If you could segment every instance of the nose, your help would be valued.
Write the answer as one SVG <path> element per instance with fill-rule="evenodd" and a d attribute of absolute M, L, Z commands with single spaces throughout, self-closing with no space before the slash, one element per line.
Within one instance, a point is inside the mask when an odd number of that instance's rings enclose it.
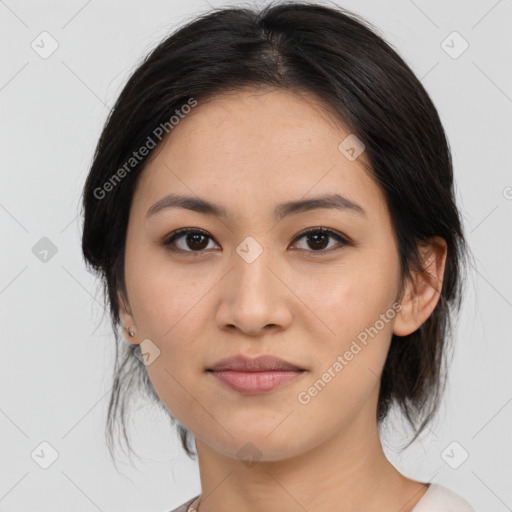
<path fill-rule="evenodd" d="M 230 272 L 219 289 L 219 297 L 220 303 L 217 310 L 216 320 L 221 329 L 237 330 L 249 336 L 256 336 L 265 334 L 272 330 L 280 331 L 287 328 L 292 321 L 292 312 L 293 292 L 287 287 L 284 272 L 278 265 L 272 264 L 270 250 L 265 248 L 255 260 L 242 256 L 237 252 L 233 253 L 233 263 Z"/>

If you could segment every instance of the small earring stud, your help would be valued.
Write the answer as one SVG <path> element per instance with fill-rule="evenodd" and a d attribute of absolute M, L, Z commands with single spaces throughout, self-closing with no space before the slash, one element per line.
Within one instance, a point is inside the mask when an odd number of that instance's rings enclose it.
<path fill-rule="evenodd" d="M 128 331 L 128 335 L 131 337 L 134 337 L 135 335 L 135 333 L 128 328 L 127 331 Z"/>

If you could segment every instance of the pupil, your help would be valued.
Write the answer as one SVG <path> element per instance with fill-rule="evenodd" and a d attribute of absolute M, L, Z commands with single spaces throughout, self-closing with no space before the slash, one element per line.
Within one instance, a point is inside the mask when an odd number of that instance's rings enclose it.
<path fill-rule="evenodd" d="M 204 248 L 207 244 L 205 245 L 197 241 L 202 238 L 205 239 L 207 238 L 204 235 L 200 234 L 189 234 L 188 236 L 189 248 L 199 250 Z M 198 243 L 199 247 L 193 245 Z M 191 243 L 189 242 L 192 241 Z"/>
<path fill-rule="evenodd" d="M 310 243 L 310 247 L 316 249 L 321 249 L 325 247 L 319 247 L 314 244 L 326 245 L 319 241 L 320 237 L 321 238 L 325 239 L 323 241 L 325 242 L 326 237 L 327 239 L 327 235 L 323 233 L 318 233 L 316 234 L 309 235 L 309 238 L 315 240 L 313 241 L 313 245 L 312 247 Z"/>

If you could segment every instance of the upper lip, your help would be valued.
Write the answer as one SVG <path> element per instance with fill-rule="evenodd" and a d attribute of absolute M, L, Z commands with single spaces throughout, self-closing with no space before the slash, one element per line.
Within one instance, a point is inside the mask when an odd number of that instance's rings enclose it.
<path fill-rule="evenodd" d="M 210 371 L 218 371 L 227 370 L 253 372 L 270 371 L 294 371 L 303 370 L 303 368 L 274 356 L 268 355 L 264 355 L 253 358 L 246 357 L 240 354 L 235 356 L 223 359 L 219 361 L 213 366 L 207 369 Z"/>

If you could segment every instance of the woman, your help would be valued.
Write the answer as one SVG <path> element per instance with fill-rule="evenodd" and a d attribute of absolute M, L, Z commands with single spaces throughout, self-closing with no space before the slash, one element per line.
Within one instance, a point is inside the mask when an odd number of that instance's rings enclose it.
<path fill-rule="evenodd" d="M 467 251 L 453 190 L 453 174 L 449 148 L 437 111 L 424 88 L 398 54 L 361 19 L 343 9 L 310 3 L 274 4 L 260 10 L 223 8 L 199 17 L 163 41 L 132 74 L 105 125 L 84 190 L 83 252 L 87 262 L 103 278 L 118 348 L 109 420 L 110 443 L 116 416 L 125 421 L 124 401 L 136 387 L 162 407 L 177 427 L 185 450 L 192 457 L 191 436 L 198 456 L 202 492 L 174 511 L 218 512 L 222 510 L 266 511 L 285 510 L 438 512 L 473 510 L 463 498 L 437 483 L 415 481 L 398 472 L 383 453 L 379 429 L 393 405 L 398 406 L 415 431 L 414 441 L 437 412 L 444 383 L 443 363 L 447 352 L 452 316 L 461 305 L 461 271 Z M 116 337 L 122 325 L 125 339 Z"/>

